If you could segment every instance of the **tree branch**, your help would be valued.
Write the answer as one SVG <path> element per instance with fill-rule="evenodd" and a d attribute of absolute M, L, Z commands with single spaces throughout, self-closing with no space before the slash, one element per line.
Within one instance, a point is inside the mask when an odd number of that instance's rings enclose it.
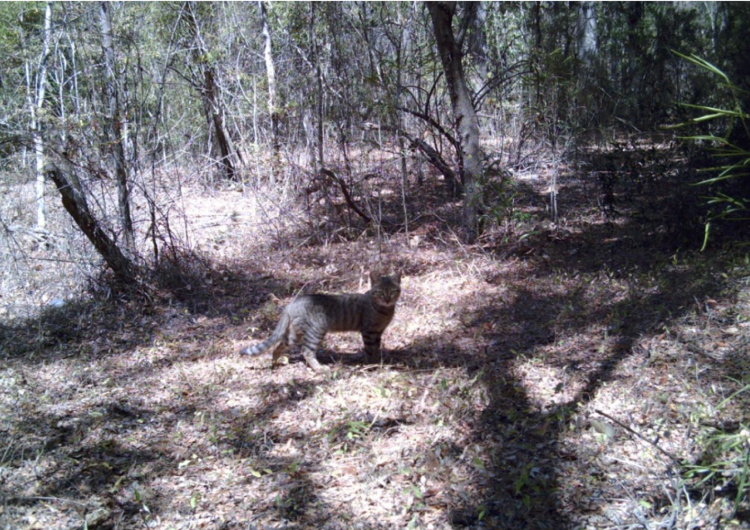
<path fill-rule="evenodd" d="M 463 43 L 473 20 L 476 15 L 477 9 L 477 2 L 463 2 L 463 16 L 455 38 L 456 43 L 459 49 L 463 48 Z"/>
<path fill-rule="evenodd" d="M 455 173 L 449 165 L 437 151 L 423 140 L 409 135 L 404 131 L 401 132 L 410 143 L 412 148 L 419 149 L 431 164 L 444 176 L 450 192 L 454 196 L 458 196 L 462 191 L 462 186 Z"/>
<path fill-rule="evenodd" d="M 504 75 L 501 76 L 495 75 L 476 91 L 472 98 L 472 102 L 477 109 L 481 104 L 483 99 L 492 91 L 499 86 L 512 80 L 513 78 L 531 73 L 531 69 L 525 69 L 515 72 L 512 71 L 516 68 L 529 65 L 527 60 L 522 60 L 505 69 Z"/>
<path fill-rule="evenodd" d="M 456 149 L 460 149 L 459 142 L 433 118 L 426 114 L 418 111 L 414 111 L 404 107 L 398 107 L 398 110 L 408 113 L 424 121 L 433 127 L 451 143 Z"/>
<path fill-rule="evenodd" d="M 329 178 L 339 185 L 348 207 L 368 223 L 372 223 L 372 218 L 365 213 L 355 204 L 350 195 L 347 187 L 343 180 L 338 177 L 332 171 L 322 167 L 319 171 L 321 175 Z"/>

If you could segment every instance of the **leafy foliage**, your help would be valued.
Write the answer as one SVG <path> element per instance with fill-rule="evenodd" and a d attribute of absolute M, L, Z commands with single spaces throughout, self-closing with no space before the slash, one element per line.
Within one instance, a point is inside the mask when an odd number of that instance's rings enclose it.
<path fill-rule="evenodd" d="M 726 192 L 716 185 L 732 180 L 743 179 L 748 183 L 750 175 L 750 130 L 748 126 L 749 115 L 742 107 L 742 100 L 739 96 L 746 92 L 733 84 L 725 73 L 717 67 L 704 59 L 693 55 L 688 56 L 675 52 L 679 56 L 716 76 L 720 79 L 719 86 L 726 91 L 728 102 L 725 108 L 685 104 L 688 108 L 698 110 L 705 113 L 673 127 L 682 127 L 692 125 L 711 126 L 716 120 L 720 122 L 721 136 L 713 133 L 692 135 L 683 138 L 695 142 L 705 142 L 711 145 L 709 151 L 718 165 L 701 170 L 716 175 L 700 181 L 695 185 L 710 187 L 714 193 L 706 198 L 710 209 L 705 226 L 704 249 L 708 243 L 711 225 L 720 221 L 749 222 L 750 217 L 745 214 L 750 208 L 750 195 L 745 195 L 748 186 L 740 187 L 739 193 Z"/>
<path fill-rule="evenodd" d="M 694 483 L 694 487 L 733 492 L 733 503 L 735 511 L 739 510 L 741 502 L 750 498 L 750 424 L 738 422 L 729 428 L 716 426 L 710 428 L 703 426 L 698 426 L 699 438 L 698 444 L 702 449 L 702 454 L 699 462 L 683 466 L 685 477 Z M 724 408 L 744 392 L 750 391 L 750 385 L 745 385 L 717 405 L 711 416 Z"/>

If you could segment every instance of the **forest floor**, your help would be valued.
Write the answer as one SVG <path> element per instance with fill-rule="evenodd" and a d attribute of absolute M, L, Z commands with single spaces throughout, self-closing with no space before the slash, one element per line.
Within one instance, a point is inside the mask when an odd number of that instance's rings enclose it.
<path fill-rule="evenodd" d="M 548 172 L 516 174 L 512 220 L 470 245 L 461 244 L 444 220 L 456 217 L 460 205 L 431 195 L 443 193 L 431 183 L 409 193 L 414 220 L 409 230 L 373 231 L 316 232 L 303 222 L 263 221 L 247 192 L 192 190 L 186 197 L 196 251 L 162 274 L 160 292 L 150 300 L 70 303 L 26 324 L 0 328 L 0 528 L 10 530 L 100 528 L 124 529 L 565 528 L 750 528 L 750 503 L 737 486 L 742 462 L 724 465 L 727 456 L 749 448 L 750 392 L 733 394 L 747 386 L 750 367 L 750 264 L 743 250 L 696 250 L 701 241 L 680 238 L 679 226 L 665 222 L 664 187 L 640 194 L 615 187 L 613 210 L 604 216 L 596 185 L 574 168 L 559 172 L 558 223 L 547 221 Z M 356 334 L 329 335 L 318 359 L 332 369 L 326 374 L 311 372 L 297 354 L 286 365 L 271 369 L 269 357 L 244 357 L 237 350 L 269 336 L 281 308 L 299 292 L 363 292 L 368 270 L 377 266 L 382 261 L 405 275 L 396 317 L 384 336 L 385 353 L 381 365 L 365 365 Z M 716 471 L 706 484 L 686 472 Z M 725 432 L 734 446 L 720 446 Z"/>

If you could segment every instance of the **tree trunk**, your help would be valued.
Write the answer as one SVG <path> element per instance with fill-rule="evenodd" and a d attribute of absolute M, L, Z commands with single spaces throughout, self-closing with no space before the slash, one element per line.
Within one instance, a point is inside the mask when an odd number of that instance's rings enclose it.
<path fill-rule="evenodd" d="M 487 39 L 485 31 L 485 27 L 487 16 L 486 7 L 486 3 L 482 2 L 472 2 L 472 8 L 475 10 L 471 20 L 471 39 L 468 46 L 475 66 L 482 81 L 485 82 L 488 78 L 488 66 L 489 64 Z"/>
<path fill-rule="evenodd" d="M 468 87 L 462 63 L 462 46 L 466 31 L 470 24 L 470 19 L 475 10 L 468 9 L 457 35 L 453 33 L 452 24 L 456 8 L 456 2 L 428 2 L 427 6 L 431 16 L 438 51 L 448 85 L 455 123 L 459 138 L 459 169 L 464 192 L 463 217 L 463 226 L 467 241 L 473 241 L 479 229 L 478 214 L 482 199 L 482 188 L 481 183 L 483 175 L 482 162 L 483 156 L 479 141 L 479 124 Z"/>
<path fill-rule="evenodd" d="M 236 178 L 235 169 L 232 160 L 232 151 L 228 137 L 225 130 L 221 105 L 218 99 L 218 93 L 215 82 L 215 77 L 213 68 L 208 65 L 204 65 L 204 81 L 202 93 L 204 100 L 204 108 L 208 115 L 209 121 L 213 126 L 213 132 L 214 146 L 220 158 L 220 162 L 226 179 L 233 180 Z"/>
<path fill-rule="evenodd" d="M 409 241 L 408 207 L 406 193 L 408 182 L 407 151 L 403 132 L 405 128 L 401 114 L 399 110 L 404 89 L 402 84 L 403 68 L 403 52 L 410 41 L 409 26 L 404 24 L 402 19 L 401 10 L 398 10 L 398 26 L 405 28 L 395 42 L 396 46 L 396 70 L 397 74 L 396 85 L 396 90 L 392 112 L 396 126 L 397 139 L 399 151 L 401 178 L 402 205 L 404 214 L 404 229 L 406 236 L 407 246 Z"/>
<path fill-rule="evenodd" d="M 316 67 L 317 81 L 317 91 L 318 95 L 317 104 L 317 135 L 318 157 L 319 167 L 323 168 L 325 163 L 324 156 L 324 145 L 323 122 L 324 118 L 323 107 L 323 87 L 321 67 L 320 68 L 319 59 Z"/>
<path fill-rule="evenodd" d="M 113 152 L 114 167 L 118 192 L 118 203 L 120 219 L 123 232 L 125 249 L 132 255 L 135 251 L 135 242 L 132 218 L 130 210 L 130 201 L 129 178 L 125 154 L 125 140 L 123 130 L 123 116 L 121 112 L 119 82 L 115 61 L 115 53 L 112 35 L 110 8 L 109 2 L 101 2 L 99 13 L 106 72 L 107 88 L 107 94 L 109 98 L 109 131 Z"/>
<path fill-rule="evenodd" d="M 315 2 L 311 2 L 310 5 L 311 14 L 310 19 L 310 33 L 312 41 L 313 55 L 316 66 L 317 94 L 316 108 L 317 114 L 317 128 L 318 168 L 322 168 L 325 166 L 324 153 L 323 116 L 323 100 L 324 96 L 323 89 L 323 80 L 321 67 L 320 65 L 321 61 L 319 49 L 315 35 Z"/>
<path fill-rule="evenodd" d="M 135 267 L 126 255 L 122 252 L 113 239 L 108 236 L 99 223 L 90 212 L 86 199 L 74 179 L 67 176 L 59 169 L 55 167 L 48 167 L 46 173 L 55 184 L 61 196 L 63 206 L 112 270 L 119 281 L 126 285 L 132 284 L 135 279 Z"/>
<path fill-rule="evenodd" d="M 210 61 L 211 54 L 201 32 L 201 22 L 194 2 L 189 2 L 185 4 L 189 12 L 191 24 L 190 30 L 194 39 L 194 45 L 192 51 L 193 61 L 199 67 L 200 79 L 193 79 L 200 92 L 203 107 L 209 130 L 209 137 L 211 141 L 212 156 L 217 156 L 225 179 L 236 180 L 236 174 L 233 159 L 235 153 L 229 137 L 226 132 L 224 122 L 224 109 L 221 99 L 220 88 L 216 82 L 215 70 Z"/>
<path fill-rule="evenodd" d="M 45 161 L 42 128 L 42 117 L 45 98 L 47 79 L 47 64 L 50 53 L 51 21 L 52 15 L 52 2 L 46 2 L 42 49 L 35 87 L 35 99 L 31 106 L 33 139 L 36 164 L 36 191 L 37 229 L 46 230 L 46 210 L 44 201 L 45 181 Z"/>
<path fill-rule="evenodd" d="M 276 79 L 271 36 L 267 12 L 266 2 L 260 0 L 259 4 L 261 19 L 262 31 L 264 39 L 264 54 L 268 86 L 268 108 L 271 120 L 271 136 L 273 156 L 272 164 L 271 181 L 274 185 L 276 176 L 279 172 L 280 164 L 279 121 L 279 114 L 277 106 L 276 89 Z"/>
<path fill-rule="evenodd" d="M 578 8 L 576 26 L 576 34 L 578 46 L 578 57 L 582 64 L 587 66 L 591 66 L 596 56 L 597 52 L 596 18 L 595 13 L 595 5 L 593 1 L 583 1 L 578 4 Z"/>

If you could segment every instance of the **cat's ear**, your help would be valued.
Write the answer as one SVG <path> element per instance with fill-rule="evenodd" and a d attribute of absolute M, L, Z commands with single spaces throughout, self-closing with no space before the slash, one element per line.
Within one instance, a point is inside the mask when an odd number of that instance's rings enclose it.
<path fill-rule="evenodd" d="M 374 271 L 370 271 L 369 275 L 370 279 L 371 286 L 376 285 L 380 280 L 380 274 Z"/>
<path fill-rule="evenodd" d="M 400 285 L 401 277 L 401 272 L 399 271 L 400 272 L 395 272 L 391 277 L 396 284 Z"/>

